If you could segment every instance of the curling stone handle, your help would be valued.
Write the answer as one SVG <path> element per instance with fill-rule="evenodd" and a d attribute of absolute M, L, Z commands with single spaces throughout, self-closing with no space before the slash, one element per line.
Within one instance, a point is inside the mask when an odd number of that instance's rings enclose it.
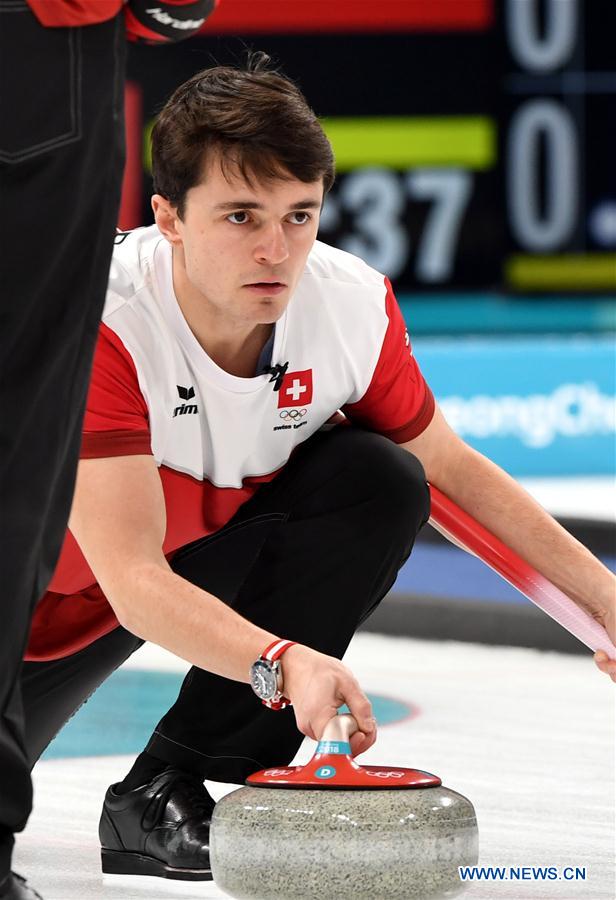
<path fill-rule="evenodd" d="M 355 734 L 359 729 L 358 725 L 354 717 L 350 714 L 340 714 L 335 716 L 326 724 L 321 737 L 321 741 L 340 741 L 348 742 L 353 734 Z"/>

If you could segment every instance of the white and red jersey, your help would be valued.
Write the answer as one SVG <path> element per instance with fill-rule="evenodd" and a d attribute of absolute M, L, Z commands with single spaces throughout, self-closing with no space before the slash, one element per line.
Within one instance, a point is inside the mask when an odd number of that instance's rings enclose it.
<path fill-rule="evenodd" d="M 349 420 L 401 443 L 419 435 L 430 422 L 435 402 L 413 356 L 405 324 L 388 281 L 359 258 L 316 241 L 297 287 L 282 317 L 276 322 L 271 364 L 288 366 L 277 391 L 269 373 L 242 379 L 223 370 L 206 355 L 184 318 L 173 291 L 171 248 L 154 225 L 121 235 L 115 248 L 87 404 L 81 453 L 82 458 L 151 454 L 158 465 L 166 502 L 167 529 L 163 549 L 168 558 L 179 548 L 222 527 L 261 484 L 274 478 L 298 446 L 341 410 Z M 62 553 L 48 593 L 38 607 L 27 658 L 48 659 L 74 652 L 114 628 L 117 622 L 71 533 L 67 532 Z"/>

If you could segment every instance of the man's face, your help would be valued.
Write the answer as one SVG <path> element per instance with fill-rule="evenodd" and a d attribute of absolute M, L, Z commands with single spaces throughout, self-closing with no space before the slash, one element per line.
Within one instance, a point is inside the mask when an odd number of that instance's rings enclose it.
<path fill-rule="evenodd" d="M 175 245 L 188 282 L 201 296 L 212 312 L 239 324 L 263 324 L 276 322 L 283 313 L 304 269 L 307 257 L 316 237 L 323 196 L 323 182 L 305 183 L 290 177 L 265 183 L 254 181 L 251 187 L 239 174 L 223 174 L 218 160 L 213 160 L 201 183 L 187 192 L 183 219 L 175 222 L 179 240 Z"/>

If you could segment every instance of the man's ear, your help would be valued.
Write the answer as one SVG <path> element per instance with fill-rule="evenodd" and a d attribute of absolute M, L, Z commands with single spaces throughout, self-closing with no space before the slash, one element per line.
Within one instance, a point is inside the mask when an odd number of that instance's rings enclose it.
<path fill-rule="evenodd" d="M 170 203 L 167 199 L 160 195 L 154 194 L 151 199 L 151 204 L 154 215 L 155 221 L 161 234 L 172 244 L 176 244 L 181 242 L 180 226 L 181 222 L 178 213 L 177 208 Z"/>

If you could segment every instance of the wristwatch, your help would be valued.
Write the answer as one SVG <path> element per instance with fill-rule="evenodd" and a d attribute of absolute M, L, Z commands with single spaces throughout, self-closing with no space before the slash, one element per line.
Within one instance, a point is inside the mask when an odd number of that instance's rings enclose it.
<path fill-rule="evenodd" d="M 264 705 L 271 709 L 280 710 L 290 705 L 290 700 L 283 695 L 282 674 L 280 664 L 280 657 L 297 642 L 286 640 L 276 640 L 267 647 L 260 656 L 252 665 L 250 671 L 250 683 L 252 688 Z"/>

